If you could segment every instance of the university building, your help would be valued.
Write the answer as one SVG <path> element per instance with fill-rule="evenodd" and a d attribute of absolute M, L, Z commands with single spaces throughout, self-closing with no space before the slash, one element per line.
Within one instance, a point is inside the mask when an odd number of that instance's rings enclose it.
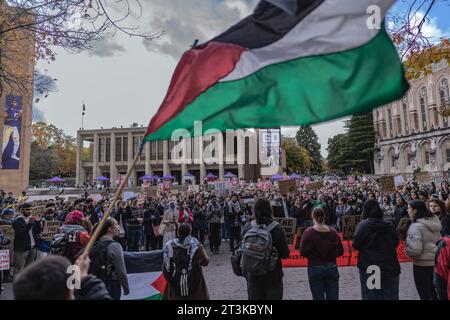
<path fill-rule="evenodd" d="M 267 151 L 252 148 L 250 139 L 246 137 L 245 144 L 238 144 L 236 134 L 233 138 L 234 142 L 232 156 L 227 158 L 225 151 L 228 136 L 224 134 L 223 139 L 224 147 L 223 164 L 207 164 L 203 162 L 197 161 L 211 142 L 210 138 L 204 136 L 202 145 L 197 137 L 198 143 L 191 141 L 191 156 L 194 162 L 190 164 L 180 164 L 172 158 L 172 150 L 178 142 L 170 141 L 156 141 L 146 142 L 131 175 L 131 182 L 134 186 L 140 184 L 139 178 L 145 175 L 156 175 L 160 177 L 168 174 L 174 176 L 176 182 L 181 183 L 183 176 L 189 172 L 194 175 L 197 184 L 204 179 L 209 172 L 221 178 L 226 172 L 231 172 L 241 179 L 252 180 L 256 181 L 260 177 L 265 175 L 265 168 L 259 164 L 259 160 L 255 163 L 257 152 L 265 152 Z M 109 178 L 112 186 L 118 186 L 119 176 L 124 177 L 127 171 L 132 165 L 133 158 L 138 151 L 147 128 L 141 127 L 134 128 L 119 128 L 88 130 L 80 130 L 77 134 L 76 182 L 79 186 L 86 182 L 91 183 L 97 176 L 105 176 Z M 277 168 L 277 172 L 282 172 L 285 167 L 285 158 L 281 152 L 282 164 Z M 245 164 L 239 164 L 237 158 L 245 159 Z M 256 130 L 255 136 L 260 137 L 260 130 Z M 257 144 L 259 138 L 252 140 Z M 267 176 L 274 173 L 266 172 Z"/>
<path fill-rule="evenodd" d="M 443 60 L 432 66 L 432 73 L 410 82 L 411 88 L 402 99 L 373 110 L 374 123 L 377 139 L 376 145 L 379 149 L 375 153 L 375 174 L 409 174 L 419 168 L 423 172 L 428 172 L 440 175 L 450 169 L 450 118 L 441 114 L 444 107 L 449 105 L 450 66 Z"/>

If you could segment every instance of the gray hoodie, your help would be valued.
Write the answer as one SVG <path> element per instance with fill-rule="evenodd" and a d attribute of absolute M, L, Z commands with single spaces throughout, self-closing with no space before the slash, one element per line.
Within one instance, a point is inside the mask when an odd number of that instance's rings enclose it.
<path fill-rule="evenodd" d="M 441 238 L 440 232 L 442 227 L 439 219 L 435 214 L 431 217 L 417 219 L 417 221 L 411 224 L 408 230 L 406 245 L 406 254 L 413 259 L 414 265 L 421 266 L 433 266 L 434 264 L 435 254 L 437 250 L 437 243 Z"/>

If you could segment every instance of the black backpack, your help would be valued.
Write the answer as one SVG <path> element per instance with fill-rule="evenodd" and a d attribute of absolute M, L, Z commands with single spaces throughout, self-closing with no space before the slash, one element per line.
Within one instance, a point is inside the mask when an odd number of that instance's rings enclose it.
<path fill-rule="evenodd" d="M 107 249 L 109 245 L 115 242 L 114 240 L 103 240 L 105 241 L 98 240 L 94 244 L 89 254 L 89 257 L 91 261 L 88 273 L 94 275 L 105 282 L 106 284 L 111 283 L 112 278 L 113 268 L 112 264 L 108 263 L 107 254 Z"/>
<path fill-rule="evenodd" d="M 173 246 L 173 257 L 170 261 L 170 270 L 168 270 L 168 275 L 167 280 L 171 287 L 175 292 L 177 296 L 184 297 L 189 296 L 194 287 L 200 282 L 200 274 L 193 264 L 193 258 L 190 257 L 191 249 L 191 245 L 187 248 L 177 247 L 179 246 Z"/>

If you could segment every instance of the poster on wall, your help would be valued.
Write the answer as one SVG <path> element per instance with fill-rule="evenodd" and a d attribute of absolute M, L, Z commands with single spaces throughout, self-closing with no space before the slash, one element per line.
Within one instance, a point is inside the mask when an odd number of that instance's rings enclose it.
<path fill-rule="evenodd" d="M 260 132 L 260 136 L 259 155 L 261 166 L 261 175 L 265 176 L 274 174 L 278 172 L 281 160 L 280 161 L 280 157 L 281 129 L 263 129 L 258 132 Z"/>
<path fill-rule="evenodd" d="M 5 103 L 4 118 L 2 149 L 2 164 L 1 168 L 5 170 L 10 170 L 19 169 L 20 163 L 20 149 L 21 135 L 22 113 L 23 100 L 21 96 L 7 95 Z"/>

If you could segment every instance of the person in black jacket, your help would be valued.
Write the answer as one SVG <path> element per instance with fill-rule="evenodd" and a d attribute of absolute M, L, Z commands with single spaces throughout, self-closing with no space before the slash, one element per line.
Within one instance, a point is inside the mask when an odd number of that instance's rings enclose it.
<path fill-rule="evenodd" d="M 158 211 L 153 203 L 151 203 L 148 208 L 144 213 L 144 223 L 145 245 L 145 251 L 155 250 L 159 247 L 158 242 L 159 238 L 154 233 L 153 227 L 159 225 L 161 220 L 160 215 Z"/>
<path fill-rule="evenodd" d="M 365 203 L 363 210 L 363 220 L 357 227 L 353 239 L 353 247 L 359 251 L 358 256 L 358 266 L 360 273 L 362 300 L 399 300 L 399 283 L 400 267 L 396 250 L 399 240 L 390 222 L 383 221 L 383 212 L 376 200 L 370 200 Z M 380 287 L 370 287 L 370 284 L 375 284 L 379 283 Z"/>
<path fill-rule="evenodd" d="M 275 269 L 264 275 L 260 275 L 246 274 L 248 296 L 250 300 L 281 300 L 283 296 L 283 284 L 282 280 L 283 274 L 281 260 L 287 258 L 290 252 L 288 247 L 285 233 L 283 228 L 279 225 L 271 230 L 272 242 L 278 253 L 278 258 Z M 263 224 L 267 226 L 273 222 L 273 215 L 270 201 L 265 198 L 258 198 L 254 205 L 254 218 L 257 224 L 259 225 Z M 243 236 L 251 229 L 251 221 L 244 228 L 242 234 Z"/>
<path fill-rule="evenodd" d="M 19 273 L 22 269 L 34 261 L 36 253 L 34 236 L 32 234 L 32 227 L 35 221 L 39 220 L 39 216 L 35 215 L 32 215 L 32 208 L 30 203 L 24 203 L 21 207 L 21 215 L 13 222 L 12 226 L 14 230 L 15 234 L 14 241 L 14 246 L 15 268 L 14 276 Z"/>
<path fill-rule="evenodd" d="M 69 260 L 59 255 L 51 255 L 51 256 L 40 259 L 25 269 L 13 282 L 13 289 L 15 300 L 112 300 L 103 281 L 92 275 L 88 274 L 90 262 L 89 257 L 80 257 L 75 264 L 79 267 L 80 273 L 79 290 L 77 287 L 77 278 L 72 282 L 69 278 L 76 274 L 68 272 L 69 268 L 71 264 Z M 72 284 L 74 288 L 68 288 L 68 283 Z"/>

